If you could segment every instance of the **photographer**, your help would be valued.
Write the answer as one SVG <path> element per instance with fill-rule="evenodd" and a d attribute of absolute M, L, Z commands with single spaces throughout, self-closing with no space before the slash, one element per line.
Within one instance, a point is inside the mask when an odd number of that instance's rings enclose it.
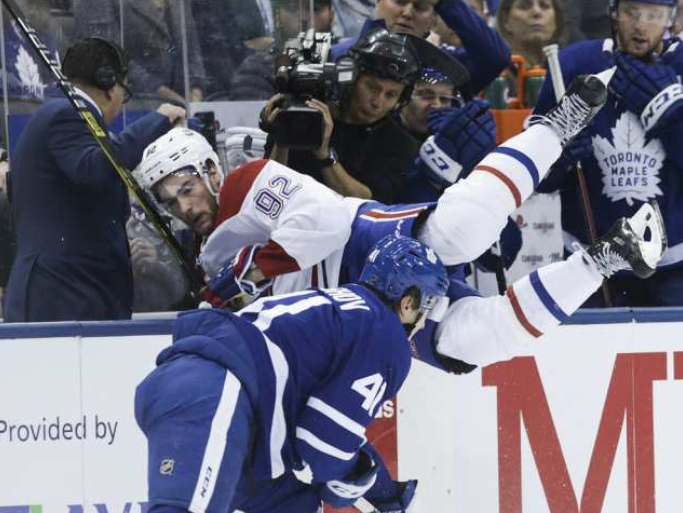
<path fill-rule="evenodd" d="M 381 29 L 369 33 L 351 49 L 350 54 L 358 73 L 354 82 L 342 92 L 339 101 L 306 100 L 306 105 L 322 113 L 324 127 L 321 144 L 312 149 L 283 148 L 272 134 L 269 138 L 270 157 L 302 173 L 307 174 L 343 195 L 392 203 L 401 187 L 419 148 L 413 138 L 396 123 L 391 114 L 402 107 L 409 99 L 420 69 L 420 62 L 416 51 L 406 36 L 392 34 Z M 285 96 L 277 95 L 268 102 L 262 114 L 262 128 L 271 133 L 278 130 L 278 117 L 286 112 Z"/>

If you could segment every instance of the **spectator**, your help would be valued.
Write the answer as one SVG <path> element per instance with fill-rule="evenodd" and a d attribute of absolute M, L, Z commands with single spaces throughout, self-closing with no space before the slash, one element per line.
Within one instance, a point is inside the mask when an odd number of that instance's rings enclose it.
<path fill-rule="evenodd" d="M 566 31 L 568 38 L 568 43 L 573 43 L 590 39 L 602 39 L 611 37 L 611 22 L 608 13 L 609 0 L 562 0 L 564 9 L 566 13 Z"/>
<path fill-rule="evenodd" d="M 123 22 L 125 33 L 121 33 L 121 13 L 119 0 L 77 0 L 74 6 L 75 19 L 79 37 L 98 35 L 113 41 L 120 41 L 130 51 L 130 78 L 134 93 L 155 94 L 177 102 L 185 102 L 185 72 L 183 62 L 183 39 L 187 44 L 190 89 L 189 96 L 191 101 L 200 101 L 203 96 L 203 83 L 206 78 L 196 28 L 190 7 L 190 2 L 185 0 L 120 0 L 123 4 Z M 183 32 L 181 20 L 182 13 L 185 18 L 185 28 Z"/>
<path fill-rule="evenodd" d="M 374 20 L 368 20 L 363 27 L 361 34 L 380 27 L 384 27 L 391 32 L 408 34 L 418 37 L 427 37 L 430 30 L 434 29 L 437 22 L 437 14 L 442 18 L 446 26 L 457 34 L 462 42 L 463 48 L 448 47 L 447 50 L 463 63 L 470 73 L 470 95 L 474 95 L 481 91 L 507 67 L 510 61 L 510 52 L 504 41 L 468 4 L 465 0 L 399 0 L 377 0 Z M 332 52 L 334 60 L 348 52 L 354 41 L 346 41 L 335 46 Z"/>
<path fill-rule="evenodd" d="M 325 124 L 323 141 L 319 148 L 311 150 L 284 149 L 275 143 L 270 156 L 300 172 L 310 175 L 342 195 L 367 199 L 372 198 L 385 203 L 394 202 L 406 176 L 418 147 L 412 138 L 396 122 L 390 114 L 408 101 L 418 75 L 420 64 L 416 51 L 407 38 L 379 29 L 360 39 L 350 53 L 358 66 L 359 74 L 351 89 L 343 95 L 340 102 L 326 104 L 316 99 L 308 100 L 307 105 L 321 111 Z M 263 117 L 271 127 L 278 114 L 283 97 L 277 94 L 265 107 Z"/>
<path fill-rule="evenodd" d="M 264 49 L 255 51 L 247 57 L 236 71 L 232 79 L 229 98 L 234 101 L 251 100 L 266 100 L 272 97 L 274 93 L 275 57 L 280 49 L 272 45 Z M 298 36 L 300 29 L 298 5 L 288 0 L 274 0 L 274 6 L 278 13 L 280 37 L 285 41 Z M 314 14 L 315 30 L 319 32 L 330 32 L 333 16 L 330 10 L 330 0 L 315 0 L 315 9 Z"/>
<path fill-rule="evenodd" d="M 131 264 L 125 226 L 130 210 L 126 188 L 83 121 L 65 98 L 55 98 L 46 102 L 35 113 L 21 135 L 12 160 L 12 207 L 18 247 L 4 300 L 5 322 L 119 319 L 130 318 L 133 298 Z M 128 68 L 128 57 L 120 47 L 100 38 L 87 38 L 70 47 L 64 59 L 63 72 L 74 84 L 89 113 L 102 126 L 110 125 L 129 97 L 126 84 Z M 184 109 L 166 104 L 128 127 L 119 137 L 111 140 L 116 156 L 124 167 L 132 168 L 140 161 L 145 146 L 170 129 L 173 123 L 184 117 Z"/>
<path fill-rule="evenodd" d="M 441 17 L 437 15 L 436 23 L 428 38 L 431 42 L 437 46 L 446 45 L 461 49 L 463 46 L 462 42 L 456 33 L 450 28 L 446 24 Z M 472 9 L 476 13 L 489 24 L 490 18 L 485 8 L 484 0 L 465 0 Z"/>
<path fill-rule="evenodd" d="M 636 284 L 632 273 L 620 273 L 610 284 L 613 306 L 683 306 L 683 226 L 680 221 L 683 204 L 683 154 L 680 147 L 683 139 L 683 122 L 680 77 L 683 70 L 683 48 L 677 40 L 664 40 L 663 36 L 675 21 L 678 0 L 617 0 L 612 4 L 611 15 L 616 39 L 585 41 L 571 45 L 559 54 L 565 84 L 581 73 L 592 73 L 616 66 L 616 73 L 610 84 L 610 92 L 605 106 L 579 138 L 566 149 L 539 190 L 548 191 L 561 190 L 562 221 L 567 247 L 572 241 L 586 243 L 590 240 L 584 217 L 574 165 L 579 160 L 585 172 L 588 195 L 598 233 L 620 216 L 635 212 L 643 203 L 655 200 L 659 202 L 669 238 L 669 249 L 662 258 L 657 276 Z M 543 86 L 536 110 L 539 114 L 547 112 L 556 101 L 550 80 Z M 595 295 L 585 306 L 604 306 L 601 295 Z"/>
<path fill-rule="evenodd" d="M 372 17 L 374 10 L 375 4 L 374 0 L 333 0 L 333 4 L 335 17 L 335 32 L 339 37 L 346 38 L 353 38 L 360 34 L 362 27 L 366 20 Z"/>
<path fill-rule="evenodd" d="M 192 12 L 197 28 L 204 66 L 207 76 L 204 92 L 206 96 L 213 95 L 213 99 L 227 96 L 230 86 L 230 81 L 235 70 L 252 50 L 263 49 L 273 42 L 266 27 L 256 0 L 191 0 Z"/>
<path fill-rule="evenodd" d="M 501 34 L 510 46 L 513 53 L 524 57 L 528 67 L 541 66 L 546 62 L 543 47 L 549 44 L 557 44 L 561 43 L 564 26 L 564 12 L 558 0 L 501 0 L 497 15 L 497 27 Z"/>

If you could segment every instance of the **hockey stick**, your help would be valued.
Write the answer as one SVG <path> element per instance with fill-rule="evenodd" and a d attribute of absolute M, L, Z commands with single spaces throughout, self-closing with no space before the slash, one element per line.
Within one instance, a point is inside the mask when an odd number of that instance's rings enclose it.
<path fill-rule="evenodd" d="M 174 236 L 170 228 L 164 221 L 145 192 L 131 173 L 118 162 L 115 156 L 106 131 L 88 109 L 84 101 L 76 95 L 76 91 L 71 83 L 63 74 L 56 60 L 51 59 L 49 51 L 38 36 L 34 28 L 27 22 L 26 18 L 13 0 L 2 0 L 3 5 L 15 20 L 43 63 L 47 67 L 60 88 L 83 121 L 108 160 L 132 194 L 158 233 L 169 248 L 188 278 L 194 294 L 203 283 L 193 266 L 185 259 L 182 248 Z"/>
<path fill-rule="evenodd" d="M 543 47 L 543 50 L 548 60 L 548 64 L 557 103 L 562 98 L 565 92 L 565 87 L 561 70 L 558 53 L 558 44 L 554 44 Z M 592 244 L 598 237 L 597 230 L 588 192 L 588 188 L 584 171 L 579 161 L 576 167 L 577 176 L 582 199 L 584 214 L 589 233 L 590 241 Z M 603 299 L 606 307 L 612 307 L 611 292 L 607 281 L 603 281 L 602 288 Z"/>

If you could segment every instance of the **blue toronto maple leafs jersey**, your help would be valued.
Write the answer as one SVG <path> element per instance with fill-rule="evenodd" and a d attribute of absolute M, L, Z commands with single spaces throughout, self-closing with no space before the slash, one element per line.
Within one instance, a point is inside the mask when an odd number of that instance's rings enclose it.
<path fill-rule="evenodd" d="M 356 468 L 358 448 L 366 442 L 365 431 L 382 403 L 396 394 L 408 374 L 411 362 L 410 348 L 406 333 L 396 314 L 381 302 L 374 293 L 359 285 L 352 284 L 342 288 L 304 291 L 257 300 L 237 314 L 207 309 L 179 317 L 174 338 L 180 337 L 171 348 L 160 355 L 159 364 L 179 353 L 195 354 L 222 364 L 238 377 L 254 401 L 258 425 L 254 447 L 254 470 L 256 479 L 271 479 L 309 463 L 316 482 L 343 478 Z M 200 334 L 210 343 L 191 343 Z M 252 355 L 245 359 L 245 351 Z"/>
<path fill-rule="evenodd" d="M 587 129 L 591 134 L 594 157 L 582 162 L 598 233 L 603 235 L 617 218 L 631 215 L 645 202 L 655 199 L 659 202 L 669 238 L 669 248 L 659 266 L 683 265 L 683 187 L 683 119 L 671 121 L 660 138 L 648 139 L 638 116 L 629 110 L 627 105 L 610 92 L 606 103 Z M 613 66 L 613 43 L 610 39 L 579 42 L 561 51 L 559 55 L 564 81 L 568 86 L 576 75 L 597 73 Z M 589 240 L 575 172 L 555 168 L 539 188 L 543 193 L 561 188 L 563 228 L 568 235 L 585 243 Z M 683 45 L 678 41 L 668 43 L 660 61 L 673 67 L 681 79 L 683 71 Z M 544 114 L 556 103 L 551 80 L 545 80 L 536 108 L 536 113 Z"/>

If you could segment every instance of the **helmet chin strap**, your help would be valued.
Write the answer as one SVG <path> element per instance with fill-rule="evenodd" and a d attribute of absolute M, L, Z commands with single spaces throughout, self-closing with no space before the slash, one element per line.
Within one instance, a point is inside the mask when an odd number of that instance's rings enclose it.
<path fill-rule="evenodd" d="M 412 340 L 415 335 L 422 329 L 423 329 L 425 324 L 426 318 L 428 314 L 428 310 L 423 310 L 413 324 L 404 324 L 404 327 L 408 336 L 408 340 Z"/>

